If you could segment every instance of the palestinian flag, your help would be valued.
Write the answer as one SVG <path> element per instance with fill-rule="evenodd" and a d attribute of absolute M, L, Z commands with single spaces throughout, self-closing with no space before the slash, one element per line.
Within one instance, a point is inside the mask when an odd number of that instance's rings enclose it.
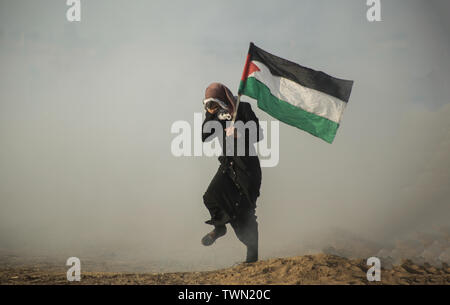
<path fill-rule="evenodd" d="M 250 47 L 244 69 L 238 92 L 239 95 L 246 95 L 257 100 L 258 107 L 280 121 L 303 130 L 324 140 L 329 143 L 333 142 L 352 89 L 353 81 L 349 80 L 338 79 L 328 75 L 323 72 L 304 67 L 271 54 L 250 43 Z"/>

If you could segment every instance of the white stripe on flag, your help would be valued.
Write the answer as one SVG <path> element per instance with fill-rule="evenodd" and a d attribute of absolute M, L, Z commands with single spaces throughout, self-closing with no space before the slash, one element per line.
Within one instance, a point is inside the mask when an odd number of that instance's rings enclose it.
<path fill-rule="evenodd" d="M 343 112 L 346 106 L 345 102 L 335 97 L 319 91 L 305 87 L 288 79 L 272 75 L 270 71 L 263 63 L 256 61 L 252 61 L 260 70 L 252 73 L 247 77 L 253 77 L 265 84 L 269 89 L 272 95 L 294 106 L 302 109 L 306 111 L 328 119 L 339 124 L 342 117 Z"/>

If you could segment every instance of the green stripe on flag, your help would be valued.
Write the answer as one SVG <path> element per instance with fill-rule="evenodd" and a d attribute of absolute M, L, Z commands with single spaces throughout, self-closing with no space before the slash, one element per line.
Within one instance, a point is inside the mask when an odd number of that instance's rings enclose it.
<path fill-rule="evenodd" d="M 331 144 L 335 137 L 339 124 L 328 119 L 306 111 L 300 108 L 294 106 L 285 101 L 279 99 L 272 95 L 268 87 L 258 80 L 253 77 L 249 77 L 245 81 L 241 81 L 239 88 L 239 93 L 253 98 L 258 101 L 258 107 L 275 118 L 289 125 L 296 127 L 322 139 Z"/>

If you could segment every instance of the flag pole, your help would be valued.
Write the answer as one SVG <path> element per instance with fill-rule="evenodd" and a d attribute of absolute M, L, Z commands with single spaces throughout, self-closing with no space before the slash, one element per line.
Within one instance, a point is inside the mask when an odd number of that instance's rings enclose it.
<path fill-rule="evenodd" d="M 249 66 L 251 59 L 250 51 L 252 47 L 253 43 L 251 41 L 249 48 L 246 59 L 243 72 L 241 79 L 241 83 L 238 90 L 238 95 L 236 105 L 236 109 L 234 114 L 232 120 L 231 126 L 234 126 L 234 123 L 236 118 L 239 105 L 241 96 L 241 90 L 242 82 L 246 83 L 245 82 L 248 75 Z"/>
<path fill-rule="evenodd" d="M 231 126 L 231 127 L 233 126 L 236 119 L 238 108 L 239 107 L 241 94 L 238 94 L 236 105 L 236 107 L 235 111 L 233 115 Z"/>

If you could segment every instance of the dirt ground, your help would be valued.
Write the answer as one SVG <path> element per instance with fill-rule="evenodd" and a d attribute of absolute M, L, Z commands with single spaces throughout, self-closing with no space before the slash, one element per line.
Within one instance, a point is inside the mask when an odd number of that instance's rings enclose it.
<path fill-rule="evenodd" d="M 317 254 L 285 258 L 270 259 L 249 264 L 242 263 L 229 268 L 212 271 L 196 272 L 148 273 L 81 272 L 81 282 L 68 282 L 66 278 L 66 269 L 62 268 L 39 266 L 14 266 L 0 265 L 0 284 L 98 284 L 102 285 L 117 284 L 135 284 L 144 285 L 161 284 L 165 285 L 176 284 L 285 284 L 293 285 L 310 284 L 368 284 L 366 273 L 369 267 L 363 259 L 349 259 L 333 255 Z M 421 266 L 415 264 L 406 259 L 402 264 L 387 270 L 381 269 L 381 281 L 376 284 L 440 284 L 446 285 L 450 284 L 450 267 L 445 264 L 440 268 L 425 264 Z"/>

